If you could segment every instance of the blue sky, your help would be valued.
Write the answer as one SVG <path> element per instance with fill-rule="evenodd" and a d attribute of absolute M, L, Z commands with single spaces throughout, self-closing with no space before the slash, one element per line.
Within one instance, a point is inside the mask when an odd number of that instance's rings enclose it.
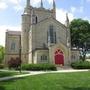
<path fill-rule="evenodd" d="M 0 45 L 6 46 L 5 45 L 5 35 L 6 29 L 13 30 L 17 30 L 15 31 L 21 30 L 21 15 L 23 12 L 24 6 L 25 8 L 26 0 L 0 0 Z M 65 16 L 67 12 L 70 20 L 70 21 L 74 19 L 75 18 L 81 18 L 87 20 L 89 20 L 90 22 L 90 10 L 89 12 L 90 4 L 90 0 L 55 0 L 56 4 L 56 8 L 57 12 L 56 16 L 58 21 L 62 22 L 64 24 L 66 18 Z M 52 1 L 54 0 L 43 0 L 44 4 L 45 9 L 46 8 L 50 8 L 51 10 L 52 6 Z M 40 5 L 40 1 L 42 0 L 31 0 L 31 5 L 34 6 L 39 7 Z"/>

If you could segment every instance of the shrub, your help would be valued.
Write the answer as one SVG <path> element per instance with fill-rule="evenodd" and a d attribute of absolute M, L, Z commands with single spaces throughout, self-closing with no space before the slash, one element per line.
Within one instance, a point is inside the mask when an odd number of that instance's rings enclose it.
<path fill-rule="evenodd" d="M 0 64 L 0 69 L 3 69 L 4 68 L 4 64 Z"/>
<path fill-rule="evenodd" d="M 77 69 L 90 69 L 90 62 L 88 61 L 80 61 L 82 60 L 75 62 L 71 64 L 72 68 Z"/>
<path fill-rule="evenodd" d="M 20 67 L 21 61 L 19 58 L 13 59 L 15 58 L 11 58 L 8 62 L 8 65 L 9 69 L 14 68 L 14 69 L 18 69 L 19 65 Z"/>
<path fill-rule="evenodd" d="M 34 71 L 47 70 L 56 70 L 56 69 L 55 65 L 49 64 L 23 64 L 22 66 L 22 70 L 29 70 Z"/>

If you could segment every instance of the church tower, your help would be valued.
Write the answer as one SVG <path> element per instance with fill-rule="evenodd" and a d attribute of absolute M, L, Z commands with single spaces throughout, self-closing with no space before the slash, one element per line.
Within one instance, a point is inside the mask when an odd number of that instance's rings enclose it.
<path fill-rule="evenodd" d="M 54 0 L 53 1 L 53 10 L 52 8 L 53 17 L 56 18 L 56 5 Z"/>
<path fill-rule="evenodd" d="M 24 13 L 22 15 L 22 27 L 21 40 L 22 54 L 22 62 L 27 63 L 29 62 L 27 61 L 28 59 L 29 45 L 29 33 L 31 22 L 31 11 L 30 0 L 27 0 L 27 2 L 26 6 L 24 10 Z"/>
<path fill-rule="evenodd" d="M 67 34 L 67 42 L 68 52 L 69 60 L 68 60 L 70 65 L 71 61 L 71 38 L 69 24 L 70 26 L 69 21 L 68 14 L 66 12 L 66 20 L 65 24 L 67 31 L 66 36 Z"/>
<path fill-rule="evenodd" d="M 69 27 L 69 22 L 68 13 L 66 13 L 66 20 L 65 24 L 68 29 Z"/>
<path fill-rule="evenodd" d="M 43 1 L 41 0 L 41 8 L 43 8 Z"/>
<path fill-rule="evenodd" d="M 55 64 L 55 66 L 64 65 L 70 65 L 71 61 L 73 59 L 74 60 L 79 60 L 79 51 L 76 52 L 76 50 L 74 51 L 71 50 L 71 39 L 70 34 L 69 21 L 68 14 L 66 14 L 66 24 L 64 25 L 60 23 L 60 22 L 56 20 L 56 7 L 55 0 L 52 0 L 52 9 L 46 9 L 43 4 L 44 4 L 45 1 L 44 0 L 40 0 L 40 7 L 34 7 L 30 4 L 30 0 L 26 0 L 26 5 L 24 9 L 24 11 L 21 18 L 22 18 L 21 29 L 22 30 L 21 32 L 13 31 L 7 31 L 6 34 L 6 42 L 5 49 L 6 47 L 5 58 L 5 63 L 9 64 L 8 63 L 8 60 L 15 60 L 20 58 L 24 64 L 45 64 L 43 63 Z M 71 56 L 72 58 L 71 60 Z"/>
<path fill-rule="evenodd" d="M 66 20 L 65 24 L 67 29 L 67 46 L 71 48 L 71 41 L 70 34 L 69 21 L 68 14 L 66 12 Z"/>

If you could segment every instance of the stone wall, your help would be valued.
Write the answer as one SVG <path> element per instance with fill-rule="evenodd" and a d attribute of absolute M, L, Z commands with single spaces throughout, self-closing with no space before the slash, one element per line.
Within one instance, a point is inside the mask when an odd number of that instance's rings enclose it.
<path fill-rule="evenodd" d="M 10 60 L 12 58 L 14 58 L 19 57 L 20 43 L 20 38 L 21 32 L 17 31 L 8 31 L 6 32 L 6 36 L 5 49 L 5 63 L 9 62 L 7 61 Z"/>
<path fill-rule="evenodd" d="M 80 56 L 79 58 L 80 54 L 79 50 L 76 50 L 72 49 L 71 52 L 71 62 L 74 62 L 79 60 L 80 58 Z"/>

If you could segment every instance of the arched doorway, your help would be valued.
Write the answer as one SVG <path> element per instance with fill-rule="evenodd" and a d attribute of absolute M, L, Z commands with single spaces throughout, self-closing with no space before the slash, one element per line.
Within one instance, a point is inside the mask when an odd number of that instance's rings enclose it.
<path fill-rule="evenodd" d="M 64 56 L 63 52 L 59 49 L 58 48 L 55 52 L 55 57 L 54 55 L 55 60 L 55 64 L 64 65 Z"/>

